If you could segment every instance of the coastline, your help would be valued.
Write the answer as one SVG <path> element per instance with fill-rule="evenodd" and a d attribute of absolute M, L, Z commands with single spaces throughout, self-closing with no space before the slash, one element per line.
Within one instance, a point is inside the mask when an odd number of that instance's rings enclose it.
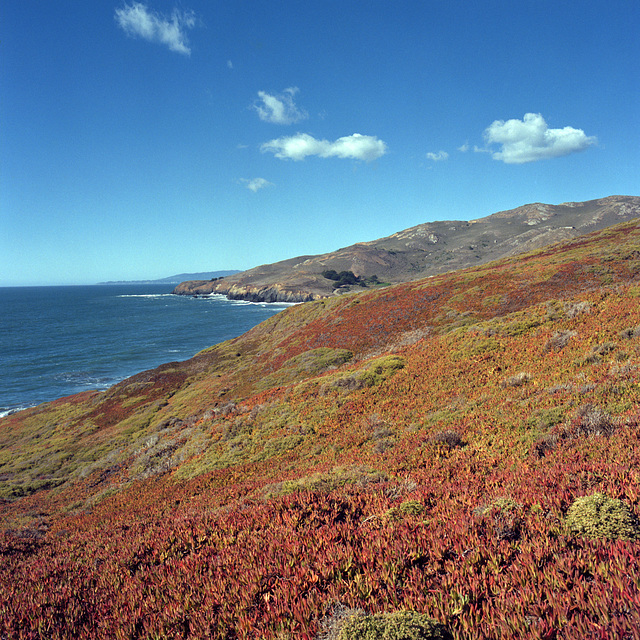
<path fill-rule="evenodd" d="M 133 375 L 171 361 L 182 361 L 213 345 L 238 336 L 285 308 L 285 303 L 270 304 L 228 300 L 225 296 L 212 296 L 207 300 L 197 301 L 171 295 L 172 286 L 163 285 L 85 285 L 52 287 L 16 287 L 3 289 L 4 303 L 0 311 L 0 322 L 4 330 L 0 336 L 0 348 L 3 354 L 4 376 L 0 397 L 0 419 L 41 404 L 87 390 L 104 390 Z"/>
<path fill-rule="evenodd" d="M 180 283 L 171 293 L 175 295 L 195 297 L 207 297 L 213 294 L 223 295 L 229 300 L 242 300 L 255 303 L 276 303 L 297 304 L 325 298 L 329 296 L 298 289 L 290 289 L 277 284 L 271 285 L 257 286 L 233 284 L 229 285 L 223 282 L 195 280 Z"/>

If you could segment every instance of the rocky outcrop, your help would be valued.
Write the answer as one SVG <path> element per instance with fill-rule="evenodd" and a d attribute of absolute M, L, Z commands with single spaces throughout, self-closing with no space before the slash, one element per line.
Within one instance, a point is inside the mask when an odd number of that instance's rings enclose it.
<path fill-rule="evenodd" d="M 225 295 L 230 300 L 245 300 L 253 302 L 282 303 L 301 303 L 323 298 L 328 296 L 308 291 L 288 289 L 280 285 L 264 286 L 239 285 L 235 284 L 230 285 L 214 281 L 189 281 L 181 283 L 172 292 L 177 295 L 204 296 L 215 294 Z"/>

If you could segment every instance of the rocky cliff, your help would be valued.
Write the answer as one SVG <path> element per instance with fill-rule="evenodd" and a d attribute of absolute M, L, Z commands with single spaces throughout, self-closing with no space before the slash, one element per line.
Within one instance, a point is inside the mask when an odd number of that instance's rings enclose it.
<path fill-rule="evenodd" d="M 232 300 L 246 300 L 254 302 L 274 302 L 297 303 L 312 301 L 327 296 L 320 293 L 313 293 L 308 290 L 289 288 L 281 284 L 267 285 L 246 285 L 232 284 L 221 282 L 201 280 L 182 282 L 174 289 L 173 294 L 195 296 L 208 295 L 217 293 L 223 295 Z"/>

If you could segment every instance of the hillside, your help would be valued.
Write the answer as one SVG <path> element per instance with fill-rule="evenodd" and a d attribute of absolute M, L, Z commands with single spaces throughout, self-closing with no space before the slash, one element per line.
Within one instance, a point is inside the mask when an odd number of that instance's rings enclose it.
<path fill-rule="evenodd" d="M 486 263 L 493 260 L 511 256 L 608 227 L 640 216 L 640 196 L 611 196 L 605 198 L 584 202 L 564 203 L 560 205 L 530 204 L 472 221 L 443 221 L 422 224 L 381 239 L 357 244 L 319 256 L 300 256 L 272 264 L 259 266 L 215 282 L 200 280 L 184 281 L 173 292 L 182 295 L 205 295 L 213 292 L 223 294 L 233 299 L 274 302 L 301 302 L 328 297 L 354 287 L 336 289 L 336 283 L 321 274 L 326 270 L 348 271 L 365 279 L 375 276 L 382 282 L 393 283 L 405 282 Z"/>
<path fill-rule="evenodd" d="M 0 419 L 0 638 L 89 638 L 354 639 L 338 629 L 357 609 L 371 614 L 412 609 L 441 622 L 455 640 L 509 638 L 615 639 L 640 637 L 640 412 L 640 221 L 634 220 L 520 255 L 436 276 L 290 307 L 238 338 L 213 346 L 184 362 L 174 362 L 137 375 L 104 392 L 85 392 Z"/>

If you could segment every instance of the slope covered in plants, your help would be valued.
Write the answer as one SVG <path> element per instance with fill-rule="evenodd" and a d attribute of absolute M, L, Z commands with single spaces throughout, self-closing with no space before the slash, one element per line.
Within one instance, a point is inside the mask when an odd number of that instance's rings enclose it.
<path fill-rule="evenodd" d="M 0 477 L 2 529 L 0 564 L 0 635 L 13 638 L 302 638 L 339 637 L 336 611 L 353 611 L 369 625 L 388 619 L 377 615 L 407 610 L 431 619 L 455 638 L 638 638 L 640 625 L 640 526 L 639 414 L 640 384 L 640 226 L 636 221 L 511 259 L 365 293 L 318 301 L 290 308 L 238 338 L 207 349 L 190 360 L 139 374 L 104 393 L 81 394 L 10 416 L 0 422 Z"/>

